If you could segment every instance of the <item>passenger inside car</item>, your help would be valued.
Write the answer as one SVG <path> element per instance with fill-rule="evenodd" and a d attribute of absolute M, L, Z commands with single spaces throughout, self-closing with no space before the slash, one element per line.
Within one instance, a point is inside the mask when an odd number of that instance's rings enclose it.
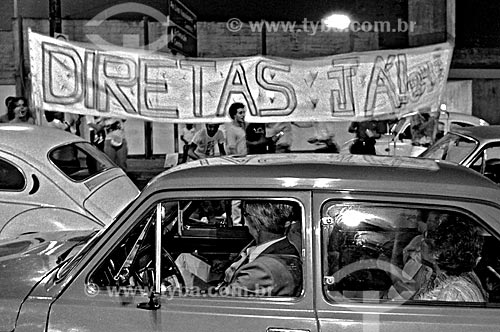
<path fill-rule="evenodd" d="M 255 242 L 255 246 L 247 247 L 240 255 L 239 259 L 226 270 L 224 281 L 221 286 L 221 291 L 227 295 L 241 295 L 246 296 L 250 295 L 269 296 L 298 296 L 302 288 L 302 269 L 300 256 L 296 248 L 287 238 L 287 223 L 294 219 L 294 209 L 292 205 L 282 202 L 246 201 L 243 215 L 245 216 L 246 224 Z"/>
<path fill-rule="evenodd" d="M 498 302 L 500 292 L 500 258 L 494 246 L 498 246 L 498 240 L 486 231 L 472 218 L 456 211 L 438 210 L 421 208 L 382 206 L 367 204 L 339 204 L 325 207 L 323 229 L 325 294 L 333 300 L 338 301 L 345 299 L 374 303 L 389 301 L 405 301 L 478 302 Z M 487 244 L 482 248 L 483 240 Z"/>
<path fill-rule="evenodd" d="M 422 257 L 430 256 L 435 262 L 435 271 L 416 293 L 412 299 L 419 300 L 455 301 L 470 302 L 486 302 L 488 296 L 483 288 L 480 280 L 474 271 L 480 257 L 483 242 L 477 228 L 465 220 L 451 216 L 442 219 L 435 229 L 428 232 L 425 240 L 426 246 L 423 246 Z"/>

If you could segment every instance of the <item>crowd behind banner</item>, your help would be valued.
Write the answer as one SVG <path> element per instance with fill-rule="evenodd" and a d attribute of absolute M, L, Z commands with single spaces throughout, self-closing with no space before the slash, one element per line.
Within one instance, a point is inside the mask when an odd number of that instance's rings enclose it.
<path fill-rule="evenodd" d="M 206 124 L 197 129 L 194 124 L 185 124 L 181 132 L 181 140 L 183 144 L 181 163 L 202 158 L 208 158 L 218 155 L 238 155 L 274 153 L 287 153 L 292 152 L 292 133 L 294 127 L 309 127 L 314 126 L 315 135 L 308 139 L 308 143 L 318 146 L 313 152 L 320 153 L 340 153 L 340 147 L 335 138 L 335 132 L 329 130 L 327 123 L 298 123 L 292 122 L 264 123 L 245 123 L 246 107 L 241 103 L 233 103 L 229 109 L 230 122 L 223 125 L 215 124 Z M 387 127 L 392 125 L 398 119 L 392 120 L 378 121 L 373 119 L 359 122 L 352 122 L 347 130 L 356 136 L 348 151 L 352 154 L 376 155 L 375 149 L 376 139 L 387 132 Z M 436 139 L 439 112 L 427 113 L 416 112 L 412 117 L 411 123 L 412 143 L 413 148 L 425 148 L 431 145 Z"/>
<path fill-rule="evenodd" d="M 309 122 L 246 123 L 245 118 L 247 111 L 245 104 L 234 102 L 229 108 L 229 121 L 222 125 L 214 123 L 198 124 L 187 123 L 182 126 L 180 138 L 183 144 L 182 153 L 179 163 L 222 155 L 239 155 L 275 153 L 287 153 L 292 152 L 293 131 L 294 127 L 301 128 L 314 127 L 314 135 L 306 140 L 316 147 L 313 151 L 319 153 L 340 153 L 340 148 L 335 138 L 335 133 L 326 123 L 318 122 Z M 45 111 L 38 123 L 44 126 L 67 131 L 82 137 L 100 149 L 119 166 L 127 170 L 128 145 L 125 136 L 125 119 L 102 117 L 50 111 Z M 386 132 L 387 121 L 377 121 L 373 119 L 359 122 L 352 122 L 347 130 L 356 136 L 348 152 L 354 154 L 376 155 L 375 149 L 376 139 Z M 425 148 L 431 145 L 436 139 L 439 112 L 416 112 L 412 117 L 411 123 L 412 145 L 416 148 Z M 35 124 L 35 116 L 30 109 L 25 98 L 10 96 L 5 99 L 6 113 L 0 117 L 0 123 L 20 123 Z"/>
<path fill-rule="evenodd" d="M 128 149 L 124 131 L 124 124 L 125 120 L 117 118 L 99 117 L 53 111 L 44 111 L 38 123 L 43 126 L 50 127 L 66 131 L 81 137 L 92 143 L 101 150 L 114 162 L 125 170 L 127 170 L 127 162 Z M 26 98 L 18 96 L 10 96 L 5 99 L 5 114 L 0 116 L 0 123 L 27 124 L 36 124 L 36 115 L 29 106 Z"/>

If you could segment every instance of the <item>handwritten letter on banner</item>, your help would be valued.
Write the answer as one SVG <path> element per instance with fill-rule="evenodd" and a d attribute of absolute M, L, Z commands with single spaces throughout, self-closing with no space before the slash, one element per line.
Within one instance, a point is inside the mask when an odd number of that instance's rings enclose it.
<path fill-rule="evenodd" d="M 30 32 L 29 43 L 34 106 L 41 109 L 86 114 L 124 117 L 166 122 L 224 122 L 228 120 L 228 108 L 235 101 L 243 102 L 247 107 L 247 122 L 309 121 L 341 121 L 371 117 L 383 117 L 398 116 L 411 111 L 437 109 L 446 81 L 453 48 L 447 43 L 411 49 L 389 50 L 345 54 L 301 60 L 259 56 L 236 58 L 179 58 L 162 54 L 128 50 L 118 51 L 102 51 L 62 41 Z"/>

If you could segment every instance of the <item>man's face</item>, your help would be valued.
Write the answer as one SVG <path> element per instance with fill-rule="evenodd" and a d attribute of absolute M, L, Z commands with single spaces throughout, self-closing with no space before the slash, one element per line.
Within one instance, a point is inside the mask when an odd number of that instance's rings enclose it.
<path fill-rule="evenodd" d="M 206 124 L 206 128 L 208 136 L 212 137 L 217 133 L 219 125 L 217 124 Z"/>
<path fill-rule="evenodd" d="M 245 119 L 245 115 L 246 111 L 244 107 L 242 108 L 237 109 L 234 120 L 239 123 L 244 123 Z"/>

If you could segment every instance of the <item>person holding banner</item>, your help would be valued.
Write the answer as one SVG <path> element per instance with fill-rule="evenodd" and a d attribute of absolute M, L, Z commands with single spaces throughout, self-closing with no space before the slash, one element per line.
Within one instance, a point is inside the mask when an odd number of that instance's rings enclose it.
<path fill-rule="evenodd" d="M 219 124 L 206 124 L 204 128 L 198 131 L 194 136 L 191 142 L 188 153 L 189 157 L 193 160 L 196 160 L 215 156 L 215 144 L 219 145 L 218 146 L 220 155 L 225 155 L 224 142 L 224 136 L 221 130 L 219 130 Z"/>
<path fill-rule="evenodd" d="M 232 120 L 231 123 L 226 124 L 226 146 L 229 155 L 246 155 L 248 151 L 247 150 L 247 144 L 245 128 L 245 106 L 241 103 L 238 102 L 231 105 L 229 109 L 229 114 Z"/>

